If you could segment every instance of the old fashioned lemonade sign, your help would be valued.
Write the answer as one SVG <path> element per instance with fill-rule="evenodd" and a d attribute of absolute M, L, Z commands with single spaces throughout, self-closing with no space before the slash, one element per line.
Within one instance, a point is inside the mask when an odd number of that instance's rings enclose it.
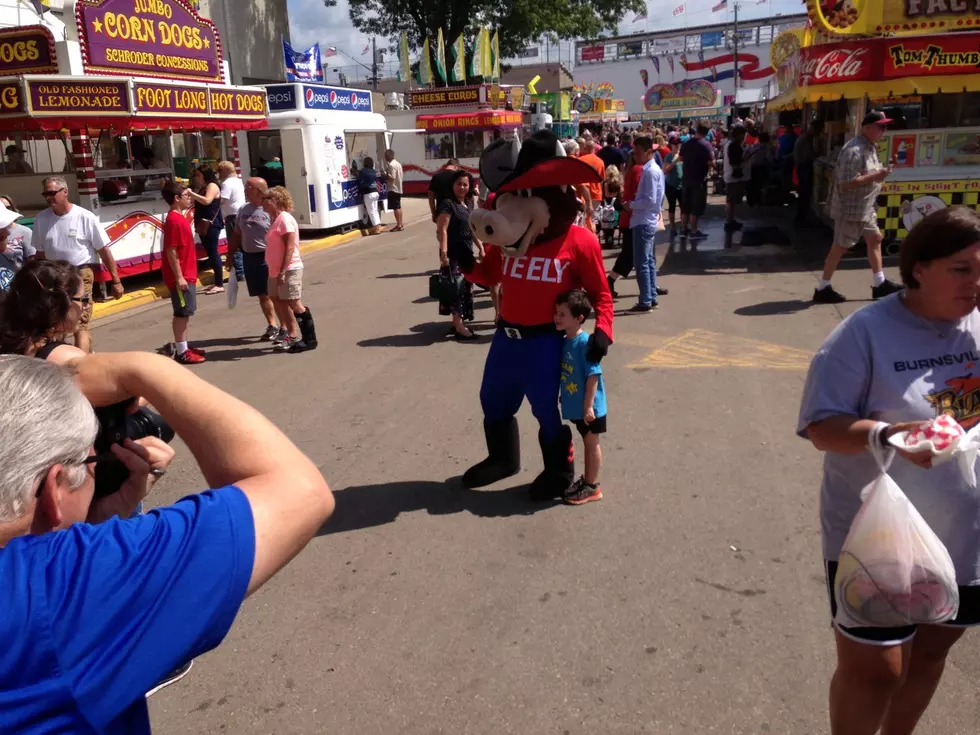
<path fill-rule="evenodd" d="M 214 25 L 191 9 L 186 0 L 76 0 L 75 11 L 84 64 L 88 72 L 144 76 L 214 82 L 222 81 L 219 41 Z"/>

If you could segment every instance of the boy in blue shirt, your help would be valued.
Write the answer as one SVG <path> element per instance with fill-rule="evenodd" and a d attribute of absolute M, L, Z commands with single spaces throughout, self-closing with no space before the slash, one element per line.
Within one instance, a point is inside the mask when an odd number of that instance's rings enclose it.
<path fill-rule="evenodd" d="M 606 432 L 606 402 L 601 365 L 587 359 L 589 336 L 581 327 L 593 308 L 585 291 L 579 289 L 560 294 L 556 300 L 555 323 L 558 329 L 565 332 L 561 368 L 561 407 L 563 419 L 573 422 L 583 438 L 585 449 L 585 474 L 577 480 L 564 496 L 565 502 L 575 506 L 602 499 L 599 476 L 602 460 L 599 435 Z"/>

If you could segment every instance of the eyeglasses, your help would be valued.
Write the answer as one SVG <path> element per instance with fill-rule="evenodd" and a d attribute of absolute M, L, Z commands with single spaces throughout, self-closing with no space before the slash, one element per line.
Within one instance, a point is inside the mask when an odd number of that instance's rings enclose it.
<path fill-rule="evenodd" d="M 45 198 L 51 198 L 55 196 L 59 193 L 66 190 L 63 187 L 58 189 L 49 191 L 43 191 L 41 195 Z"/>
<path fill-rule="evenodd" d="M 81 304 L 85 306 L 89 305 L 91 301 L 91 296 L 87 295 L 84 295 L 80 297 L 72 297 L 70 301 Z"/>

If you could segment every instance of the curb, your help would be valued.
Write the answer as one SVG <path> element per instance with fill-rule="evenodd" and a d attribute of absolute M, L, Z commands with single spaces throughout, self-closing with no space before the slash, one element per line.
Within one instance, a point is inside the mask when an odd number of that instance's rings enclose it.
<path fill-rule="evenodd" d="M 161 283 L 156 285 L 125 293 L 120 299 L 95 303 L 93 307 L 92 322 L 121 313 L 164 299 L 169 299 L 169 290 Z M 306 255 L 322 251 L 367 236 L 359 229 L 354 231 L 337 235 L 333 235 L 305 242 L 300 243 L 300 255 Z M 198 285 L 206 287 L 213 284 L 213 272 L 209 271 L 198 279 Z"/>

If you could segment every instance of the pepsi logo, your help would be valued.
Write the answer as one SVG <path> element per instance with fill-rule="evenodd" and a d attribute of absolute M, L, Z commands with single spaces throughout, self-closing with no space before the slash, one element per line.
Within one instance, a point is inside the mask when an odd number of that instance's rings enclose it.
<path fill-rule="evenodd" d="M 356 107 L 358 102 L 358 98 L 357 94 L 352 92 L 351 99 L 351 104 L 355 107 Z"/>
<path fill-rule="evenodd" d="M 337 107 L 337 102 L 338 96 L 335 90 L 331 90 L 329 94 L 329 101 L 332 107 Z"/>
<path fill-rule="evenodd" d="M 307 104 L 312 104 L 314 97 L 314 90 L 311 88 L 306 88 L 306 98 Z"/>

